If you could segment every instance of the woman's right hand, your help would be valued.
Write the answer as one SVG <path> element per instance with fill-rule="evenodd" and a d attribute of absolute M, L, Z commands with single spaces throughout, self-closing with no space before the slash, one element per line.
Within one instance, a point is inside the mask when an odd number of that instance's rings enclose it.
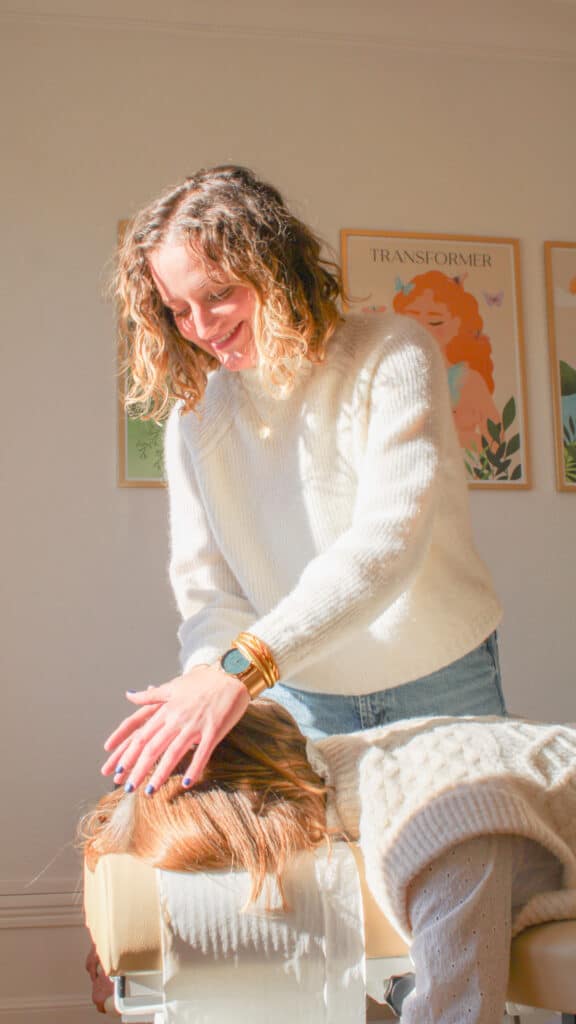
<path fill-rule="evenodd" d="M 250 699 L 247 689 L 241 681 L 227 674 L 218 666 L 201 665 L 163 685 L 127 694 L 128 699 L 140 708 L 125 719 L 106 741 L 105 748 L 111 754 L 101 769 L 104 775 L 114 775 L 117 782 L 123 782 L 129 791 L 139 786 L 152 771 L 145 790 L 151 794 L 162 785 L 189 750 L 195 747 L 185 773 L 184 785 L 188 787 L 199 781 L 213 750 L 244 714 Z"/>

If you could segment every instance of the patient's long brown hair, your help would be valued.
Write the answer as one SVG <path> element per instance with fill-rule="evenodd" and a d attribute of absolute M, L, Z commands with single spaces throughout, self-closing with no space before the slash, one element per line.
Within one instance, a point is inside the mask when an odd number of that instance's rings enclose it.
<path fill-rule="evenodd" d="M 143 786 L 130 795 L 120 788 L 104 796 L 97 805 L 80 823 L 79 834 L 88 867 L 93 870 L 99 858 L 106 853 L 129 852 L 162 869 L 189 870 L 236 868 L 248 871 L 252 879 L 251 899 L 257 899 L 269 871 L 280 881 L 287 859 L 298 850 L 311 850 L 328 838 L 325 814 L 326 787 L 320 777 L 313 771 L 306 756 L 306 742 L 289 713 L 272 701 L 260 700 L 250 705 L 242 719 L 216 748 L 200 783 L 189 789 L 182 788 L 182 770 L 189 761 L 189 756 L 152 798 L 145 795 Z"/>

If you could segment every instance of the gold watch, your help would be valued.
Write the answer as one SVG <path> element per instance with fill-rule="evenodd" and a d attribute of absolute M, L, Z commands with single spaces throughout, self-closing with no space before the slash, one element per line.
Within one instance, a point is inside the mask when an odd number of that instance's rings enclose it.
<path fill-rule="evenodd" d="M 249 693 L 251 700 L 255 698 L 268 688 L 266 681 L 260 669 L 247 658 L 245 654 L 236 647 L 232 647 L 224 653 L 220 659 L 219 664 L 223 671 L 236 678 L 244 684 Z"/>

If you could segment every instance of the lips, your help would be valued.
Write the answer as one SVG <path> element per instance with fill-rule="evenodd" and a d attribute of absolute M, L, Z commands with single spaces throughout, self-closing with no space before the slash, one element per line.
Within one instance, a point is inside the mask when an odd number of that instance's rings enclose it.
<path fill-rule="evenodd" d="M 239 323 L 229 332 L 218 339 L 213 340 L 209 343 L 211 348 L 216 351 L 220 351 L 225 350 L 235 343 L 242 327 L 242 323 Z"/>

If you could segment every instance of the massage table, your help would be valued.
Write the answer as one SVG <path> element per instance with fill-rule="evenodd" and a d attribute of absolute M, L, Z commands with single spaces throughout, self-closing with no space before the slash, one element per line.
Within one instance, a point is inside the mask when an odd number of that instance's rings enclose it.
<path fill-rule="evenodd" d="M 109 854 L 100 859 L 94 871 L 84 868 L 84 902 L 86 922 L 105 972 L 115 979 L 115 1003 L 124 1020 L 162 1022 L 161 967 L 162 963 L 159 897 L 155 869 L 130 854 Z M 576 920 L 546 923 L 527 929 L 514 939 L 512 946 L 508 994 L 508 1012 L 518 1023 L 524 1008 L 540 1008 L 561 1014 L 562 1024 L 576 1024 Z M 359 849 L 352 847 L 359 875 L 363 905 L 366 957 L 366 987 L 369 1000 L 368 1019 L 394 1019 L 394 1015 L 383 1005 L 391 990 L 391 980 L 411 971 L 408 948 L 383 915 L 367 888 Z"/>

